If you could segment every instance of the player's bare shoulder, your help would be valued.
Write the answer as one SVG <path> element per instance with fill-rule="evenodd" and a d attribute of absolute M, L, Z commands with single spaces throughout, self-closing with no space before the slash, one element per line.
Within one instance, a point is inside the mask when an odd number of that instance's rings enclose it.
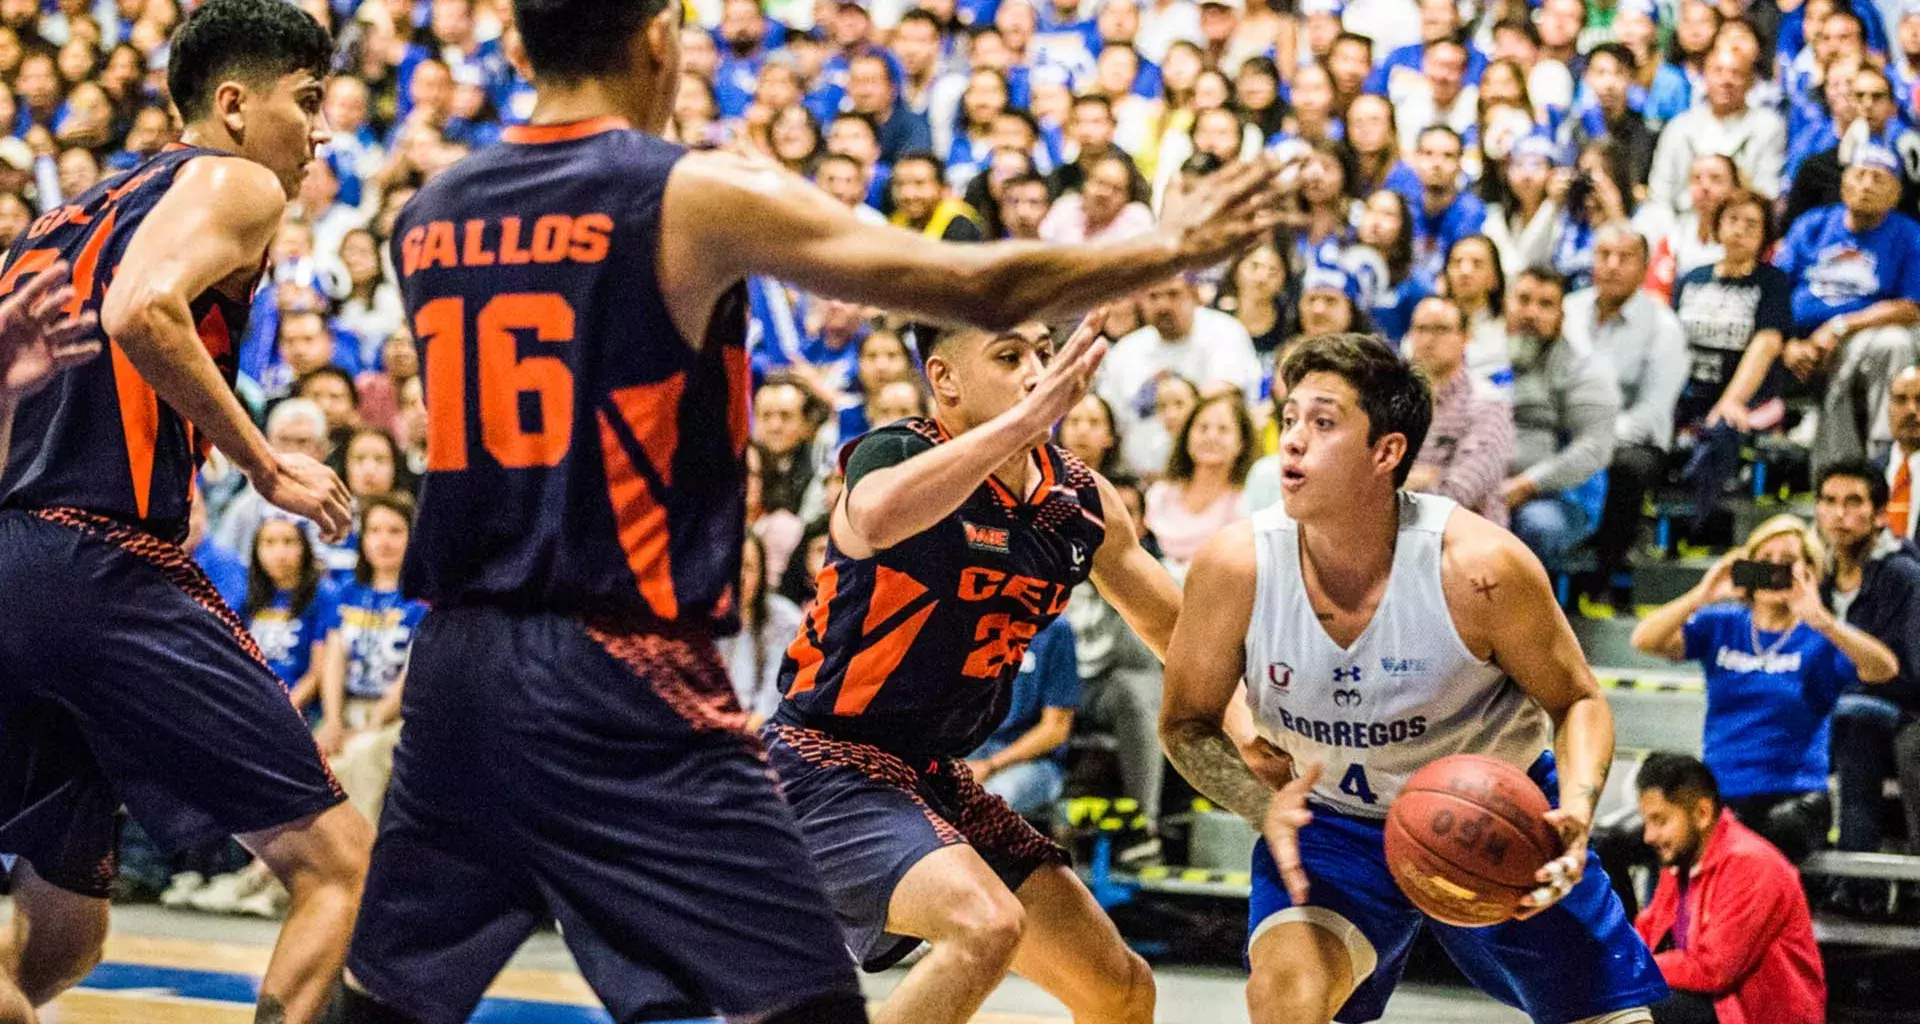
<path fill-rule="evenodd" d="M 1449 610 L 1462 640 L 1475 655 L 1486 659 L 1493 649 L 1496 626 L 1509 626 L 1515 620 L 1555 607 L 1550 582 L 1538 558 L 1512 533 L 1463 508 L 1454 508 L 1445 527 L 1442 545 L 1442 582 Z"/>

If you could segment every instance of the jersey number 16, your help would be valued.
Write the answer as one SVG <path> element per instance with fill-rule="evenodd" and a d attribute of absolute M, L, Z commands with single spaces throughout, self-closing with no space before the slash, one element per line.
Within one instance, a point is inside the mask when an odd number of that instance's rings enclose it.
<path fill-rule="evenodd" d="M 567 343 L 575 339 L 575 311 L 565 298 L 555 293 L 510 293 L 495 296 L 480 307 L 472 320 L 479 427 L 484 450 L 503 467 L 511 469 L 557 466 L 570 448 L 573 430 L 574 380 L 567 362 L 553 355 L 519 356 L 519 332 L 531 332 L 540 343 Z M 443 297 L 424 304 L 414 318 L 414 331 L 422 346 L 428 426 L 427 466 L 430 471 L 460 471 L 468 468 L 470 456 L 467 408 L 467 305 L 462 297 Z M 528 430 L 522 415 L 522 395 L 533 394 L 539 409 L 537 426 Z"/>

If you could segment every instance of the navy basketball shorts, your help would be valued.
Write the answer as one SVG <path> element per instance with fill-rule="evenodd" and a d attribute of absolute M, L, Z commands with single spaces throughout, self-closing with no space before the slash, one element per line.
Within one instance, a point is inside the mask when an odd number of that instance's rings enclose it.
<path fill-rule="evenodd" d="M 944 760 L 918 768 L 876 746 L 843 740 L 813 729 L 773 722 L 762 731 L 771 759 L 846 936 L 846 944 L 867 971 L 880 971 L 895 964 L 920 944 L 920 939 L 885 931 L 892 894 L 909 870 L 928 854 L 955 844 L 968 843 L 1012 892 L 1043 865 L 1069 863 L 1067 852 L 1039 832 L 998 797 L 985 792 L 962 761 Z"/>
<path fill-rule="evenodd" d="M 599 632 L 570 617 L 478 607 L 444 607 L 428 612 L 413 646 L 390 785 L 348 962 L 353 978 L 376 1000 L 430 1024 L 464 1023 L 501 967 L 536 928 L 555 920 L 584 977 L 616 1021 L 762 1016 L 824 997 L 858 994 L 857 980 L 814 870 L 710 639 Z"/>
<path fill-rule="evenodd" d="M 24 858 L 47 882 L 81 895 L 105 897 L 113 881 L 120 809 L 123 805 L 164 850 L 174 851 L 222 837 L 270 829 L 318 813 L 344 800 L 298 712 L 240 620 L 184 551 L 134 527 L 76 510 L 0 511 L 0 852 Z"/>
<path fill-rule="evenodd" d="M 1346 943 L 1356 987 L 1334 1019 L 1350 1024 L 1378 1020 L 1401 977 L 1416 936 L 1424 923 L 1469 981 L 1489 996 L 1526 1013 L 1537 1024 L 1564 1024 L 1657 1002 L 1669 992 L 1654 960 L 1628 919 L 1596 855 L 1589 851 L 1583 879 L 1565 898 L 1531 919 L 1466 929 L 1429 920 L 1403 895 L 1386 864 L 1383 821 L 1361 819 L 1316 804 L 1313 819 L 1299 834 L 1301 859 L 1310 885 L 1307 905 L 1294 906 L 1264 838 L 1253 853 L 1249 924 L 1249 948 L 1270 926 L 1289 921 L 1303 921 L 1321 927 Z M 1546 754 L 1530 772 L 1551 798 L 1557 793 L 1551 754 Z"/>

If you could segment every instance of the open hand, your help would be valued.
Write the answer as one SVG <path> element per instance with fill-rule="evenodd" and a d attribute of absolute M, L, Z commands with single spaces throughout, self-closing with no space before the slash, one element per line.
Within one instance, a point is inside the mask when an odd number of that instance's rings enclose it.
<path fill-rule="evenodd" d="M 10 405 L 40 390 L 64 370 L 92 359 L 103 349 L 100 341 L 89 337 L 97 325 L 97 316 L 89 311 L 75 318 L 65 310 L 75 294 L 67 282 L 67 264 L 59 262 L 42 271 L 0 306 L 0 405 Z"/>
<path fill-rule="evenodd" d="M 1237 162 L 1196 181 L 1182 179 L 1170 189 L 1162 208 L 1160 227 L 1173 233 L 1188 269 L 1210 266 L 1269 235 L 1282 219 L 1283 203 L 1289 192 L 1272 157 L 1265 156 L 1249 161 Z"/>
<path fill-rule="evenodd" d="M 1054 354 L 1038 384 L 1022 400 L 1024 420 L 1034 433 L 1028 444 L 1036 446 L 1045 442 L 1051 434 L 1054 425 L 1084 397 L 1101 362 L 1108 350 L 1108 342 L 1102 333 L 1106 312 L 1103 306 L 1087 314 L 1064 346 Z"/>

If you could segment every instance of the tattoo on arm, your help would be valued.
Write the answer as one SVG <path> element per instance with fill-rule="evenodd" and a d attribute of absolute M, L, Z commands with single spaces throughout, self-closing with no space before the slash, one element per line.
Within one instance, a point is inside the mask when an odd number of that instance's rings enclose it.
<path fill-rule="evenodd" d="M 255 1020 L 255 1024 L 285 1024 L 286 1018 L 286 1009 L 282 1000 L 276 996 L 262 995 L 257 1003 Z"/>
<path fill-rule="evenodd" d="M 1183 723 L 1167 738 L 1166 747 L 1169 758 L 1180 773 L 1201 793 L 1217 804 L 1245 818 L 1258 829 L 1264 821 L 1273 793 L 1248 767 L 1231 739 L 1217 726 Z"/>
<path fill-rule="evenodd" d="M 1475 592 L 1490 602 L 1494 599 L 1494 592 L 1499 585 L 1498 581 L 1488 577 L 1471 577 L 1470 582 Z"/>

